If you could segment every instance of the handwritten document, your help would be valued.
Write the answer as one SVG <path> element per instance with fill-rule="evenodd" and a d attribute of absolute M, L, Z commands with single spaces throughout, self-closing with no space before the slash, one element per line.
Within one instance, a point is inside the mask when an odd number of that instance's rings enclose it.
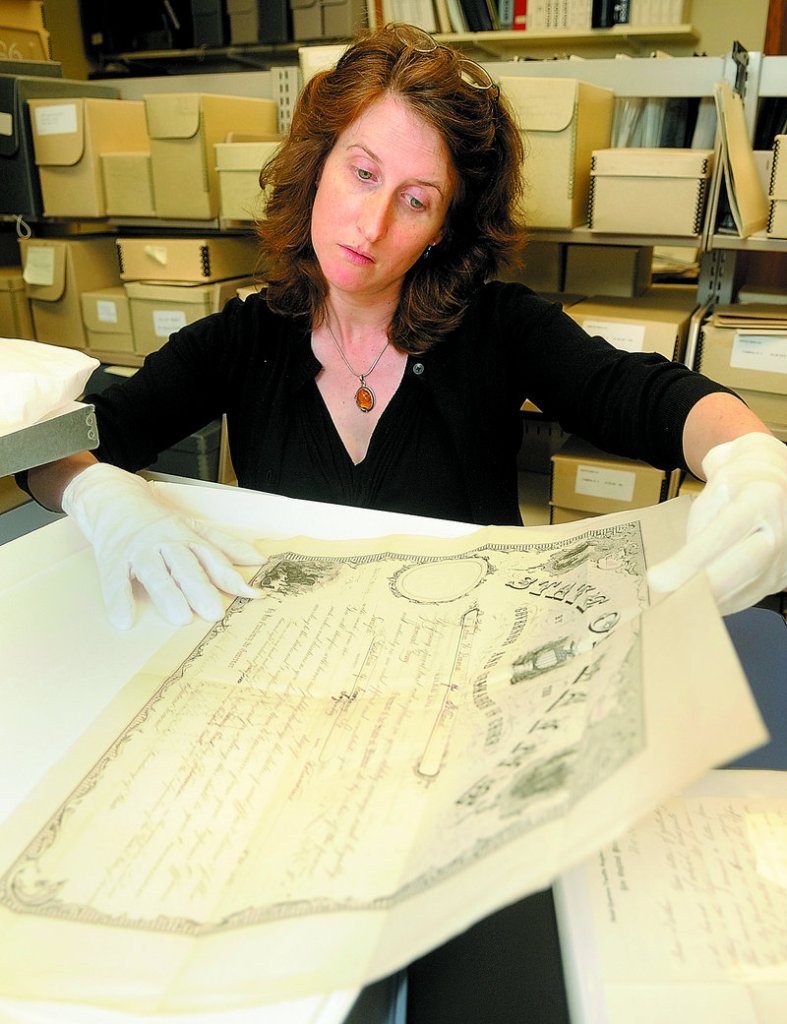
<path fill-rule="evenodd" d="M 221 623 L 179 633 L 129 685 L 47 781 L 0 833 L 0 996 L 71 1001 L 152 1013 L 240 1006 L 358 985 L 390 972 L 499 907 L 545 885 L 710 767 L 765 741 L 764 729 L 703 580 L 651 606 L 645 580 L 647 562 L 673 548 L 682 529 L 682 502 L 548 529 L 485 529 L 452 541 L 397 536 L 353 543 L 303 539 L 274 543 L 256 579 L 265 597 L 233 602 Z"/>
<path fill-rule="evenodd" d="M 559 918 L 577 977 L 569 989 L 577 1003 L 571 1020 L 607 1020 L 611 1024 L 632 1020 L 632 1013 L 645 1022 L 669 1019 L 681 1022 L 695 1021 L 702 1001 L 702 1019 L 743 1024 L 780 1024 L 784 1021 L 787 993 L 787 779 L 784 772 L 714 771 L 678 798 L 674 796 L 560 881 Z M 592 1007 L 591 991 L 600 1002 Z"/>

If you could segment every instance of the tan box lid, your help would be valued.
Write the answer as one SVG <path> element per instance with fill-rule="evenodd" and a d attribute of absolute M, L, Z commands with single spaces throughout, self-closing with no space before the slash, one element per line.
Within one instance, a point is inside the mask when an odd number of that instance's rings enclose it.
<path fill-rule="evenodd" d="M 98 333 L 125 334 L 131 332 L 131 323 L 128 298 L 122 285 L 90 292 L 84 292 L 80 295 L 82 307 L 83 321 L 88 330 Z"/>
<path fill-rule="evenodd" d="M 144 104 L 140 101 L 113 99 L 68 97 L 64 98 L 28 100 L 33 131 L 33 142 L 36 164 L 43 166 L 74 166 L 84 157 L 86 146 L 86 122 L 89 117 L 100 135 L 102 149 L 140 150 L 146 147 L 146 136 L 144 128 Z"/>
<path fill-rule="evenodd" d="M 118 238 L 116 242 L 121 268 L 121 278 L 125 281 L 177 281 L 189 283 L 203 283 L 248 274 L 254 267 L 257 255 L 256 240 L 252 237 L 173 237 Z"/>
<path fill-rule="evenodd" d="M 185 93 L 166 93 L 145 95 L 144 100 L 146 110 L 148 133 L 151 139 L 182 139 L 195 137 L 199 132 L 204 111 L 220 113 L 222 107 L 231 104 L 234 111 L 246 107 L 255 116 L 264 111 L 269 115 L 260 126 L 260 130 L 275 132 L 278 125 L 278 110 L 276 101 L 250 97 L 228 97 L 204 93 L 189 92 Z"/>
<path fill-rule="evenodd" d="M 592 154 L 591 174 L 598 175 L 645 177 L 684 177 L 689 178 L 709 176 L 713 162 L 713 151 L 673 148 L 620 148 L 595 149 Z"/>
<path fill-rule="evenodd" d="M 215 293 L 215 287 L 222 282 L 204 283 L 190 283 L 170 284 L 142 281 L 131 281 L 124 285 L 125 292 L 129 299 L 172 303 L 178 305 L 203 304 L 212 299 Z M 237 288 L 237 283 L 234 279 L 233 289 Z"/>
<path fill-rule="evenodd" d="M 504 76 L 499 79 L 500 88 L 515 111 L 524 131 L 560 132 L 566 129 L 574 118 L 579 87 L 603 90 L 602 87 L 590 86 L 573 78 L 509 77 Z"/>
<path fill-rule="evenodd" d="M 239 143 L 218 143 L 214 145 L 216 160 L 216 168 L 220 171 L 245 171 L 252 170 L 259 171 L 278 149 L 281 143 L 280 138 L 276 141 Z"/>

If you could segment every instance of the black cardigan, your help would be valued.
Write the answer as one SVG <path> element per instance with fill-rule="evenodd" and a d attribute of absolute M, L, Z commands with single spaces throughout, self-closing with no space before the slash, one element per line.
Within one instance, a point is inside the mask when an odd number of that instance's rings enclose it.
<path fill-rule="evenodd" d="M 724 388 L 656 354 L 629 354 L 585 333 L 557 304 L 545 301 L 522 285 L 491 282 L 480 288 L 459 329 L 422 356 L 409 356 L 406 371 L 431 392 L 458 454 L 472 510 L 472 521 L 481 524 L 519 524 L 516 457 L 522 440 L 521 407 L 528 397 L 550 418 L 607 451 L 642 459 L 663 469 L 683 466 L 682 429 L 691 406 L 704 395 Z M 222 311 L 180 330 L 132 377 L 87 400 L 95 402 L 100 440 L 97 457 L 132 471 L 148 466 L 159 453 L 226 412 L 232 461 L 242 487 L 289 494 L 281 469 L 284 430 L 297 389 L 321 367 L 311 351 L 309 325 L 273 314 L 260 294 L 241 302 L 233 299 Z M 411 512 L 419 512 L 416 482 Z"/>

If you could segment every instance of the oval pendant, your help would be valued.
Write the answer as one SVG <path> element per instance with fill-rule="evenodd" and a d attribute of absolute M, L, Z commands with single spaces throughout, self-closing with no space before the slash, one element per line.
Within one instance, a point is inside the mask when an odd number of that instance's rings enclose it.
<path fill-rule="evenodd" d="M 365 413 L 371 411 L 375 403 L 375 397 L 373 392 L 367 385 L 361 385 L 355 393 L 355 401 L 358 408 Z"/>

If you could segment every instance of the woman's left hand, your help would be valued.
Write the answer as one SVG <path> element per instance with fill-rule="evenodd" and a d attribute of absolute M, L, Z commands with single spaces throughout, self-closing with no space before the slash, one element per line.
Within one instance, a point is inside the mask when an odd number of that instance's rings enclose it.
<path fill-rule="evenodd" d="M 649 570 L 648 581 L 653 590 L 663 592 L 674 591 L 701 570 L 705 570 L 722 616 L 750 607 L 763 598 L 787 588 L 787 446 L 770 434 L 753 432 L 716 446 L 709 450 L 701 464 L 707 483 L 693 503 L 689 514 L 686 543 L 676 554 Z"/>

